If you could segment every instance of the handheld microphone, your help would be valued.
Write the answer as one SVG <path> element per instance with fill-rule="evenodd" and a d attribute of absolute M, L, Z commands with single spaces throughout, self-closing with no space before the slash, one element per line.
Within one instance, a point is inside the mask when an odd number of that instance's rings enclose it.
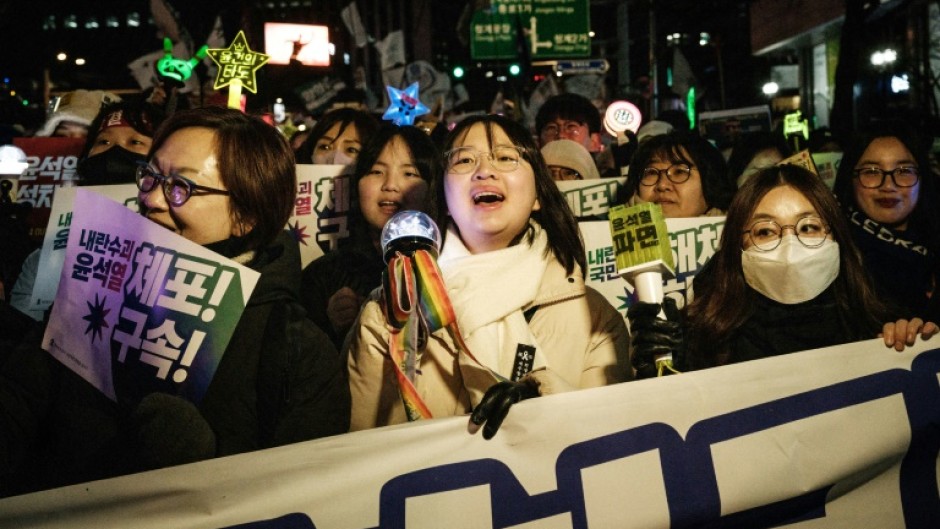
<path fill-rule="evenodd" d="M 425 213 L 413 210 L 406 210 L 397 213 L 388 220 L 383 228 L 380 239 L 383 257 L 386 263 L 397 253 L 412 255 L 418 250 L 427 250 L 436 258 L 439 252 L 442 240 L 441 233 L 435 222 Z"/>
<path fill-rule="evenodd" d="M 674 266 L 671 245 L 661 207 L 653 203 L 644 203 L 633 206 L 616 205 L 609 210 L 609 221 L 614 250 L 619 274 L 635 288 L 638 300 L 642 302 L 662 304 L 664 299 L 663 280 L 675 277 Z M 659 318 L 665 319 L 664 311 L 660 311 Z"/>

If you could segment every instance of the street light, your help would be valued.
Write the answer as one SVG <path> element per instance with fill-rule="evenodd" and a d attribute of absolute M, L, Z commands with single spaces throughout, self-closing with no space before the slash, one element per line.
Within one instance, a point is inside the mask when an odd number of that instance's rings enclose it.
<path fill-rule="evenodd" d="M 765 83 L 762 88 L 763 93 L 768 96 L 772 96 L 778 93 L 779 89 L 779 85 L 775 82 L 771 81 L 772 82 Z"/>

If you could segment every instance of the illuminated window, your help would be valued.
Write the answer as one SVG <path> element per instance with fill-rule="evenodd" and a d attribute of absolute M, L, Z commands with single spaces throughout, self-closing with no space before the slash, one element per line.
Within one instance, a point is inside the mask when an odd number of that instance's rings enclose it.
<path fill-rule="evenodd" d="M 107 17 L 106 18 L 105 25 L 109 28 L 118 28 L 120 25 L 119 21 L 117 16 L 111 15 Z"/>
<path fill-rule="evenodd" d="M 42 29 L 46 31 L 56 30 L 56 23 L 54 15 L 48 15 L 44 20 L 42 25 Z"/>
<path fill-rule="evenodd" d="M 136 12 L 131 12 L 127 14 L 126 23 L 128 27 L 140 27 L 140 14 Z"/>
<path fill-rule="evenodd" d="M 85 21 L 85 28 L 88 29 L 96 29 L 100 27 L 97 17 L 91 16 Z"/>
<path fill-rule="evenodd" d="M 74 29 L 78 28 L 78 21 L 76 15 L 66 15 L 63 20 L 63 27 L 70 29 Z"/>

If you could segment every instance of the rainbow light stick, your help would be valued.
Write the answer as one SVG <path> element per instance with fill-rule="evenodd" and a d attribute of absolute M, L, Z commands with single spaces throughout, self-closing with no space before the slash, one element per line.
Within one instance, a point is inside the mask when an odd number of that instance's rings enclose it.
<path fill-rule="evenodd" d="M 209 56 L 218 66 L 218 71 L 213 89 L 217 90 L 229 86 L 228 108 L 241 109 L 241 92 L 243 87 L 253 93 L 257 93 L 255 73 L 270 60 L 270 56 L 250 49 L 243 31 L 239 32 L 228 48 L 220 49 L 209 49 L 207 52 Z"/>

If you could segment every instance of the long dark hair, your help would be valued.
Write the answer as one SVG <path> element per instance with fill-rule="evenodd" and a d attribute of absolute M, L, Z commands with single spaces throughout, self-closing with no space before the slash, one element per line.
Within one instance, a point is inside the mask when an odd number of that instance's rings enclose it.
<path fill-rule="evenodd" d="M 860 209 L 856 201 L 853 180 L 855 167 L 871 143 L 878 138 L 893 137 L 903 144 L 912 154 L 919 168 L 919 189 L 918 200 L 908 219 L 909 226 L 916 227 L 919 233 L 926 238 L 930 251 L 935 252 L 940 251 L 940 198 L 936 174 L 933 170 L 928 153 L 929 147 L 909 124 L 895 121 L 888 121 L 873 125 L 856 136 L 844 152 L 834 186 L 834 192 L 844 209 L 853 208 Z"/>
<path fill-rule="evenodd" d="M 308 164 L 313 163 L 313 156 L 315 147 L 320 138 L 326 134 L 335 124 L 340 123 L 340 127 L 337 136 L 341 135 L 350 125 L 354 126 L 362 144 L 366 144 L 378 127 L 378 122 L 369 112 L 348 108 L 341 108 L 327 112 L 321 117 L 312 128 L 310 133 L 298 150 L 296 155 L 297 163 Z"/>
<path fill-rule="evenodd" d="M 582 276 L 586 274 L 586 262 L 584 246 L 577 223 L 566 201 L 552 178 L 549 170 L 532 136 L 524 126 L 508 118 L 498 115 L 482 115 L 467 117 L 457 125 L 446 138 L 444 148 L 446 152 L 461 143 L 472 126 L 479 124 L 485 127 L 488 143 L 492 146 L 495 127 L 499 127 L 508 137 L 511 143 L 521 148 L 523 157 L 532 166 L 537 199 L 540 205 L 540 209 L 531 213 L 531 217 L 545 230 L 548 238 L 548 249 L 565 268 L 567 273 L 573 273 L 575 264 L 580 267 Z M 449 212 L 444 191 L 445 174 L 434 182 L 431 193 L 435 201 L 437 212 L 437 223 L 445 233 L 444 243 L 446 246 L 446 226 L 449 219 Z"/>
<path fill-rule="evenodd" d="M 412 160 L 422 179 L 430 184 L 443 173 L 442 160 L 439 151 L 427 133 L 413 126 L 398 126 L 391 124 L 383 124 L 365 143 L 357 159 L 354 172 L 350 179 L 349 192 L 350 196 L 349 213 L 350 237 L 340 240 L 339 246 L 346 248 L 353 247 L 364 251 L 373 247 L 373 233 L 374 227 L 370 227 L 363 215 L 359 202 L 358 183 L 372 168 L 387 145 L 396 138 L 400 138 L 408 148 L 411 154 Z M 433 205 L 429 199 L 422 209 L 430 214 Z"/>
<path fill-rule="evenodd" d="M 625 203 L 638 192 L 640 177 L 653 158 L 658 157 L 676 163 L 685 163 L 697 168 L 700 175 L 703 194 L 707 208 L 727 209 L 736 190 L 736 184 L 728 178 L 727 165 L 720 151 L 705 139 L 691 132 L 677 130 L 666 134 L 652 137 L 642 143 L 633 157 L 630 164 L 627 181 L 618 198 L 618 203 Z"/>
<path fill-rule="evenodd" d="M 859 339 L 874 337 L 888 316 L 886 308 L 876 295 L 864 268 L 861 256 L 850 234 L 848 224 L 833 195 L 817 176 L 802 168 L 790 164 L 766 169 L 752 176 L 738 191 L 729 207 L 719 249 L 712 258 L 708 266 L 713 267 L 702 281 L 696 280 L 694 286 L 695 298 L 686 308 L 686 315 L 692 339 L 688 345 L 689 367 L 696 368 L 709 367 L 720 363 L 722 355 L 729 353 L 730 341 L 735 331 L 752 316 L 758 294 L 746 284 L 742 267 L 742 236 L 755 209 L 764 196 L 773 189 L 782 186 L 790 186 L 806 197 L 830 228 L 830 237 L 839 244 L 840 262 L 839 273 L 831 286 L 838 308 L 833 317 L 838 318 L 840 325 Z"/>
<path fill-rule="evenodd" d="M 296 173 L 292 150 L 283 135 L 258 117 L 246 115 L 237 110 L 217 107 L 203 107 L 178 111 L 165 120 L 154 136 L 148 159 L 152 157 L 170 135 L 179 130 L 192 127 L 211 129 L 215 135 L 215 148 L 220 178 L 229 193 L 231 207 L 236 223 L 251 228 L 241 241 L 246 250 L 258 249 L 270 244 L 285 227 L 293 209 L 296 190 Z"/>

